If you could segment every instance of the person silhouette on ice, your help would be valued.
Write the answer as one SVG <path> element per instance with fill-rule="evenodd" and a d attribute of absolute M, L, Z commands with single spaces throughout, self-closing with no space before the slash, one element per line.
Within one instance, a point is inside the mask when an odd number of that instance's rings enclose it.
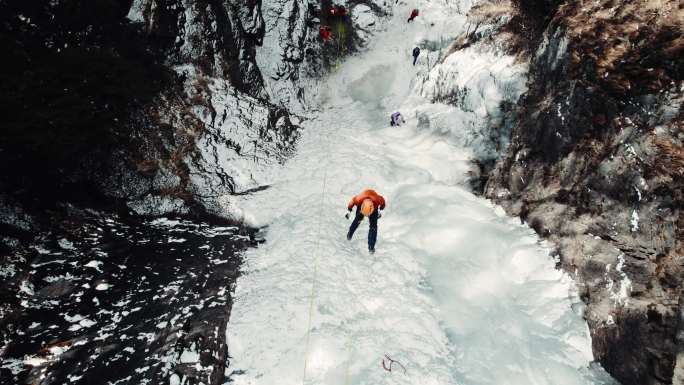
<path fill-rule="evenodd" d="M 322 39 L 323 39 L 324 43 L 328 42 L 330 40 L 331 34 L 331 27 L 327 25 L 322 25 L 319 29 L 319 34 Z"/>
<path fill-rule="evenodd" d="M 399 126 L 404 123 L 405 123 L 405 120 L 399 111 L 398 113 L 398 111 L 391 114 L 391 118 L 390 122 L 391 126 Z"/>
<path fill-rule="evenodd" d="M 419 47 L 415 47 L 412 52 L 413 58 L 413 65 L 415 66 L 417 59 L 420 53 L 420 49 Z"/>
<path fill-rule="evenodd" d="M 411 12 L 410 16 L 407 21 L 408 22 L 412 22 L 419 14 L 419 13 L 418 9 L 413 9 Z"/>
<path fill-rule="evenodd" d="M 347 206 L 348 212 L 344 217 L 348 219 L 353 207 L 356 206 L 356 214 L 351 224 L 346 239 L 351 240 L 354 233 L 365 216 L 369 218 L 368 249 L 371 254 L 375 252 L 375 247 L 377 236 L 377 222 L 380 217 L 379 210 L 384 210 L 386 203 L 384 198 L 371 189 L 367 189 L 352 198 Z"/>

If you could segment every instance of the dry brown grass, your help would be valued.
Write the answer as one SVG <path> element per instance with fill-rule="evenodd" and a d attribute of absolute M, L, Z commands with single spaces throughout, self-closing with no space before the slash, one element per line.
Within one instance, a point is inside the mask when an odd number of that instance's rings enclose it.
<path fill-rule="evenodd" d="M 670 140 L 656 138 L 652 142 L 658 150 L 658 156 L 657 165 L 659 169 L 671 175 L 675 175 L 679 177 L 684 177 L 684 147 L 681 146 L 674 143 Z"/>
<path fill-rule="evenodd" d="M 450 46 L 447 51 L 446 56 L 476 43 L 482 37 L 477 34 L 479 28 L 483 25 L 499 25 L 499 28 L 488 37 L 495 40 L 495 44 L 506 50 L 510 54 L 516 56 L 518 60 L 525 60 L 535 43 L 535 38 L 533 34 L 534 19 L 520 10 L 520 6 L 513 0 L 485 0 L 473 6 L 468 13 L 468 26 L 467 31 L 458 37 Z M 504 24 L 500 23 L 505 20 Z"/>
<path fill-rule="evenodd" d="M 471 43 L 468 35 L 464 34 L 462 34 L 450 45 L 446 52 L 445 57 L 447 57 L 452 54 L 456 52 L 469 46 Z"/>
<path fill-rule="evenodd" d="M 476 24 L 490 22 L 497 18 L 516 13 L 512 3 L 510 0 L 486 0 L 475 5 L 471 8 L 467 15 L 470 22 Z"/>
<path fill-rule="evenodd" d="M 189 102 L 193 105 L 204 105 L 205 103 L 205 99 L 203 95 L 199 93 L 193 95 L 189 98 Z"/>
<path fill-rule="evenodd" d="M 208 79 L 204 76 L 198 76 L 194 84 L 195 89 L 197 93 L 209 92 L 209 83 Z"/>
<path fill-rule="evenodd" d="M 159 166 L 157 162 L 157 160 L 151 159 L 146 159 L 136 163 L 136 170 L 141 173 L 141 174 L 150 176 L 152 175 L 158 170 Z"/>
<path fill-rule="evenodd" d="M 612 0 L 583 0 L 562 4 L 552 22 L 561 25 L 570 41 L 571 61 L 576 71 L 584 71 L 613 94 L 632 94 L 655 93 L 681 77 L 681 69 L 677 69 L 684 54 L 684 11 L 679 4 L 680 0 L 649 0 L 645 1 L 633 0 L 622 1 Z"/>
<path fill-rule="evenodd" d="M 61 341 L 49 344 L 39 350 L 38 349 L 37 355 L 45 357 L 51 355 L 50 349 L 55 348 L 60 348 L 69 347 L 73 344 L 73 340 L 68 340 L 64 341 Z"/>
<path fill-rule="evenodd" d="M 186 156 L 192 152 L 194 148 L 194 143 L 189 142 L 175 148 L 170 154 L 169 159 L 170 163 L 176 167 L 177 169 L 181 169 L 185 167 L 184 160 Z"/>
<path fill-rule="evenodd" d="M 677 242 L 675 246 L 675 252 L 678 255 L 684 255 L 684 211 L 680 211 L 676 224 L 677 228 Z"/>
<path fill-rule="evenodd" d="M 177 186 L 169 188 L 163 188 L 159 190 L 158 195 L 163 196 L 181 199 L 185 202 L 192 202 L 193 198 L 192 194 L 186 190 L 185 186 Z"/>
<path fill-rule="evenodd" d="M 496 19 L 517 14 L 510 0 L 487 0 L 474 5 L 468 13 L 468 27 L 466 31 L 454 40 L 447 50 L 445 57 L 446 57 L 457 51 L 468 47 L 476 41 L 476 33 L 481 25 L 495 23 Z"/>

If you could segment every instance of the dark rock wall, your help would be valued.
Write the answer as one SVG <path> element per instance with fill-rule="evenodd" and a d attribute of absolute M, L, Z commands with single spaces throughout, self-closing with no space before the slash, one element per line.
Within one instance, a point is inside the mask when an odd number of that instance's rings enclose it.
<path fill-rule="evenodd" d="M 0 136 L 0 184 L 13 201 L 42 207 L 60 200 L 97 199 L 103 202 L 118 199 L 134 202 L 130 206 L 140 213 L 157 214 L 169 212 L 186 213 L 206 206 L 191 185 L 189 176 L 194 152 L 198 152 L 198 138 L 223 128 L 214 124 L 216 120 L 230 118 L 256 122 L 243 127 L 246 132 L 255 132 L 256 146 L 262 139 L 279 141 L 276 147 L 286 153 L 293 148 L 297 128 L 290 120 L 288 111 L 269 102 L 255 57 L 256 48 L 265 34 L 260 1 L 223 2 L 219 1 L 138 1 L 134 2 L 65 0 L 32 2 L 6 1 L 1 4 L 0 36 L 5 52 L 1 73 L 3 130 Z M 264 114 L 264 119 L 251 119 L 248 111 L 242 114 L 229 114 L 231 105 L 218 112 L 211 98 L 211 79 L 221 80 L 221 90 L 263 107 L 256 112 Z M 222 190 L 229 193 L 235 189 L 231 175 L 221 175 Z M 240 154 L 240 145 L 232 142 L 221 144 L 229 151 Z M 270 153 L 264 157 L 277 158 L 284 154 Z"/>
<path fill-rule="evenodd" d="M 380 17 L 387 11 L 372 1 L 357 1 L 347 5 L 350 15 L 332 20 L 327 12 L 334 3 L 309 0 L 275 1 L 179 0 L 91 1 L 73 0 L 23 2 L 10 0 L 0 3 L 0 36 L 7 58 L 1 62 L 0 107 L 5 125 L 0 137 L 0 181 L 9 201 L 38 206 L 36 212 L 55 201 L 83 199 L 104 201 L 121 200 L 139 214 L 222 212 L 218 197 L 269 184 L 261 175 L 271 164 L 283 162 L 293 150 L 298 134 L 299 115 L 309 103 L 305 97 L 307 78 L 325 73 L 338 57 L 363 44 L 351 20 L 351 10 L 361 5 Z M 345 36 L 334 36 L 335 43 L 324 44 L 318 36 L 318 25 L 335 22 L 341 26 Z M 265 59 L 259 63 L 256 57 L 260 48 Z M 261 67 L 275 65 L 267 70 L 268 84 Z M 266 35 L 271 39 L 262 49 Z"/>
<path fill-rule="evenodd" d="M 676 353 L 680 351 L 675 340 L 679 325 L 681 287 L 684 276 L 684 155 L 683 82 L 684 78 L 682 21 L 684 15 L 678 2 L 594 1 L 562 2 L 522 1 L 517 4 L 523 20 L 533 23 L 528 30 L 528 53 L 531 57 L 529 91 L 518 105 L 516 125 L 506 155 L 496 165 L 486 185 L 485 194 L 527 222 L 541 234 L 557 243 L 562 267 L 577 279 L 588 307 L 585 315 L 592 333 L 595 356 L 614 377 L 626 385 L 672 384 Z"/>
<path fill-rule="evenodd" d="M 185 212 L 207 209 L 217 214 L 222 210 L 216 202 L 219 196 L 253 187 L 237 176 L 234 170 L 250 168 L 258 159 L 266 163 L 282 161 L 292 150 L 297 136 L 297 126 L 293 123 L 287 110 L 271 103 L 265 90 L 263 78 L 255 59 L 256 49 L 263 42 L 264 26 L 260 1 L 233 2 L 223 1 L 134 1 L 127 17 L 143 29 L 148 39 L 161 42 L 165 51 L 165 64 L 177 74 L 180 84 L 179 89 L 161 94 L 157 101 L 135 114 L 136 124 L 142 129 L 141 137 L 145 150 L 135 160 L 136 170 L 145 169 L 148 188 L 118 192 L 110 188 L 122 182 L 127 186 L 130 173 L 125 168 L 111 175 L 107 185 L 114 194 L 125 197 L 137 213 Z M 167 140 L 158 141 L 158 132 L 163 132 Z M 255 184 L 263 183 L 258 177 L 252 177 Z"/>
<path fill-rule="evenodd" d="M 107 154 L 114 149 L 128 145 L 134 128 L 125 121 L 129 111 L 142 108 L 173 82 L 173 73 L 162 65 L 163 57 L 150 42 L 140 38 L 140 30 L 124 21 L 127 5 L 115 1 L 81 2 L 75 1 L 37 2 L 5 1 L 0 4 L 0 39 L 3 48 L 3 59 L 0 63 L 0 114 L 3 118 L 0 136 L 0 183 L 3 192 L 23 198 L 45 201 L 58 195 L 70 196 L 74 189 L 60 188 L 72 182 L 90 180 L 105 168 Z M 89 167 L 80 167 L 86 161 Z"/>
<path fill-rule="evenodd" d="M 4 56 L 0 63 L 0 269 L 3 285 L 0 291 L 0 383 L 62 384 L 67 382 L 87 384 L 103 382 L 221 384 L 229 362 L 225 334 L 230 313 L 232 288 L 239 270 L 241 250 L 255 246 L 254 232 L 243 224 L 216 217 L 228 213 L 220 198 L 267 188 L 266 169 L 285 160 L 294 150 L 302 117 L 294 114 L 288 91 L 304 106 L 305 78 L 324 74 L 333 51 L 318 38 L 320 3 L 310 0 L 263 1 L 259 0 L 48 0 L 28 1 L 0 0 L 0 41 Z M 257 61 L 259 50 L 276 63 L 278 76 Z M 182 214 L 182 218 L 158 222 L 143 217 Z M 279 37 L 279 44 L 265 44 L 265 37 Z M 73 314 L 85 316 L 88 321 L 80 325 Z M 380 6 L 366 7 L 380 15 Z M 286 91 L 282 94 L 271 92 L 277 86 Z"/>
<path fill-rule="evenodd" d="M 232 290 L 240 263 L 240 250 L 254 245 L 252 231 L 228 223 L 164 219 L 152 220 L 134 216 L 122 216 L 70 208 L 54 215 L 52 230 L 22 244 L 15 243 L 10 256 L 0 247 L 0 277 L 4 280 L 0 292 L 0 384 L 32 384 L 39 385 L 128 383 L 133 384 L 169 384 L 172 377 L 182 378 L 185 384 L 223 384 L 228 360 L 225 333 L 231 310 Z M 188 351 L 196 355 L 187 359 Z"/>

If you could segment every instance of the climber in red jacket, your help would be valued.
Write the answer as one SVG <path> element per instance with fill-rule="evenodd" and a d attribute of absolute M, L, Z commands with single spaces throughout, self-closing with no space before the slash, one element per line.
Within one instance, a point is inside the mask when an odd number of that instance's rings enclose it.
<path fill-rule="evenodd" d="M 344 216 L 348 219 L 353 207 L 356 206 L 357 208 L 354 220 L 352 222 L 347 235 L 347 239 L 351 240 L 355 231 L 364 217 L 369 217 L 368 249 L 370 253 L 374 253 L 377 236 L 377 222 L 380 217 L 379 210 L 384 210 L 386 204 L 384 198 L 375 192 L 374 190 L 368 189 L 357 195 L 352 198 L 347 207 L 349 212 Z"/>
<path fill-rule="evenodd" d="M 320 36 L 324 41 L 325 42 L 329 41 L 331 33 L 331 27 L 326 25 L 322 25 L 319 29 L 319 34 Z"/>
<path fill-rule="evenodd" d="M 334 17 L 334 16 L 338 16 L 343 17 L 347 15 L 347 9 L 343 6 L 339 5 L 341 6 L 331 7 L 329 10 L 329 14 Z"/>
<path fill-rule="evenodd" d="M 408 22 L 412 22 L 419 14 L 419 13 L 418 9 L 413 9 L 411 12 L 410 16 L 407 21 Z"/>

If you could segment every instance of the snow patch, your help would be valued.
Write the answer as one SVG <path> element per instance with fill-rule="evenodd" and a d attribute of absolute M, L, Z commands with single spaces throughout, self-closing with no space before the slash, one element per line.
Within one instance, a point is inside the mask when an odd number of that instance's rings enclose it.
<path fill-rule="evenodd" d="M 615 302 L 617 304 L 622 304 L 626 305 L 628 303 L 632 285 L 630 280 L 626 273 L 622 270 L 625 263 L 625 259 L 624 254 L 618 254 L 618 262 L 616 266 L 616 272 L 620 275 L 621 279 L 619 283 L 619 291 L 611 293 L 611 297 Z"/>
<path fill-rule="evenodd" d="M 32 297 L 35 293 L 33 284 L 25 280 L 20 282 L 19 291 L 26 294 Z"/>
<path fill-rule="evenodd" d="M 132 4 L 126 17 L 132 22 L 142 23 L 145 21 L 143 12 L 145 11 L 146 6 L 151 3 L 144 0 L 134 0 Z"/>
<path fill-rule="evenodd" d="M 176 374 L 172 374 L 169 378 L 169 385 L 181 385 L 181 382 L 179 376 Z"/>
<path fill-rule="evenodd" d="M 180 362 L 183 363 L 195 363 L 199 361 L 199 354 L 196 350 L 196 346 L 194 342 L 190 347 L 190 348 L 183 351 L 180 357 Z"/>
<path fill-rule="evenodd" d="M 110 284 L 106 283 L 100 283 L 96 285 L 95 290 L 100 291 L 104 291 L 109 289 L 110 288 Z"/>
<path fill-rule="evenodd" d="M 72 242 L 66 239 L 66 238 L 62 238 L 58 240 L 58 243 L 61 248 L 65 250 L 74 250 L 75 248 Z"/>
<path fill-rule="evenodd" d="M 639 230 L 639 216 L 636 210 L 636 209 L 632 211 L 630 222 L 631 228 L 630 226 L 631 232 L 635 232 Z"/>
<path fill-rule="evenodd" d="M 85 267 L 89 267 L 94 269 L 101 273 L 102 273 L 102 271 L 99 266 L 103 264 L 103 262 L 95 260 L 93 260 L 84 265 Z"/>

